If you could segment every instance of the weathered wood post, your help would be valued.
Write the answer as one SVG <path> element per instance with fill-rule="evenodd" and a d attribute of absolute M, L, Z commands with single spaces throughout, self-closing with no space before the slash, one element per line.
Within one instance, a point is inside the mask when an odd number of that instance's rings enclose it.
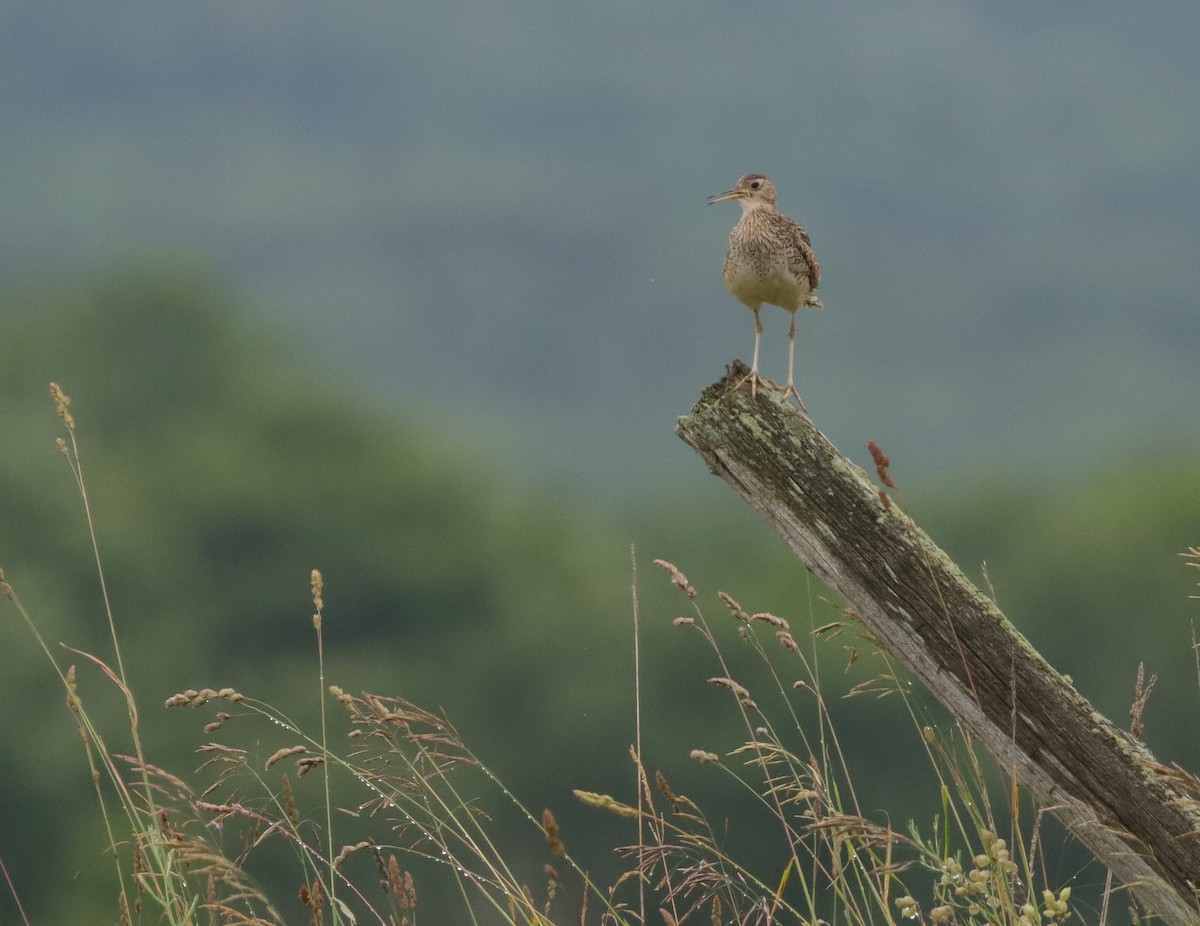
<path fill-rule="evenodd" d="M 984 741 L 1003 767 L 1015 767 L 1019 781 L 1106 865 L 1146 910 L 1177 926 L 1200 926 L 1200 806 L 1161 777 L 1151 756 L 1139 743 L 1104 717 L 1034 650 L 1002 613 L 895 504 L 885 504 L 876 486 L 826 439 L 805 414 L 771 392 L 734 388 L 750 371 L 736 361 L 723 379 L 707 388 L 692 413 L 679 419 L 676 432 L 777 531 L 811 571 L 845 598 L 876 638 L 950 710 L 968 732 Z"/>

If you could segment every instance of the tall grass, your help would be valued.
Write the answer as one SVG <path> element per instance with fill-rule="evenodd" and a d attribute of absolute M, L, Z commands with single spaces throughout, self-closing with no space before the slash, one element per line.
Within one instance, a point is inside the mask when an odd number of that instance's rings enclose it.
<path fill-rule="evenodd" d="M 283 903 L 256 884 L 248 869 L 286 868 L 310 923 L 416 925 L 419 915 L 432 923 L 577 924 L 791 923 L 872 926 L 897 922 L 1049 926 L 1077 917 L 1069 887 L 1049 883 L 1041 843 L 1041 812 L 1030 809 L 1014 777 L 990 766 L 958 726 L 936 727 L 893 666 L 847 695 L 902 698 L 913 724 L 903 747 L 923 751 L 938 779 L 928 819 L 897 830 L 882 816 L 865 812 L 856 795 L 855 770 L 843 749 L 821 674 L 821 650 L 838 636 L 873 645 L 852 614 L 796 637 L 787 619 L 746 609 L 722 592 L 720 619 L 709 619 L 696 589 L 675 565 L 655 561 L 686 601 L 688 614 L 673 619 L 680 633 L 699 634 L 716 668 L 708 682 L 726 693 L 742 735 L 721 754 L 697 750 L 691 758 L 726 781 L 731 794 L 750 795 L 769 825 L 756 831 L 768 862 L 751 862 L 728 848 L 724 828 L 681 784 L 702 770 L 652 771 L 644 766 L 640 694 L 641 650 L 636 651 L 638 711 L 629 793 L 618 797 L 576 789 L 584 805 L 630 820 L 629 844 L 615 847 L 622 871 L 610 884 L 598 885 L 571 851 L 554 815 L 527 807 L 469 748 L 448 718 L 394 695 L 347 691 L 326 680 L 324 628 L 328 619 L 321 573 L 310 575 L 319 722 L 312 732 L 256 693 L 213 687 L 179 691 L 165 706 L 205 712 L 200 769 L 182 776 L 151 763 L 139 732 L 139 706 L 126 677 L 118 624 L 109 603 L 69 398 L 55 385 L 52 397 L 67 434 L 59 440 L 83 504 L 113 648 L 106 658 L 72 649 L 72 656 L 97 665 L 125 699 L 127 730 L 98 730 L 78 689 L 75 672 L 48 644 L 2 572 L 0 590 L 11 600 L 67 694 L 86 752 L 113 867 L 113 901 L 120 923 L 284 924 Z M 497 810 L 514 815 L 546 862 L 534 880 L 492 817 Z M 731 645 L 751 649 L 755 668 L 736 677 L 726 655 Z M 321 778 L 316 811 L 297 798 L 298 781 L 314 773 Z M 631 603 L 638 647 L 641 621 L 635 556 Z M 427 910 L 423 884 L 453 884 L 453 893 L 433 892 L 437 906 Z M 1109 919 L 1107 891 L 1095 921 Z M 571 881 L 569 906 L 560 887 Z M 128 753 L 110 745 L 125 738 Z"/>

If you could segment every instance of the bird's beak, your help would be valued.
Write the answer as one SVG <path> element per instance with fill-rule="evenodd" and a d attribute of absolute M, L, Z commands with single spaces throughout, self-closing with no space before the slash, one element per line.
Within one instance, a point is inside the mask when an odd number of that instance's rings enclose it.
<path fill-rule="evenodd" d="M 707 198 L 707 203 L 711 205 L 717 203 L 733 199 L 740 199 L 746 195 L 741 191 L 735 189 L 712 195 Z"/>

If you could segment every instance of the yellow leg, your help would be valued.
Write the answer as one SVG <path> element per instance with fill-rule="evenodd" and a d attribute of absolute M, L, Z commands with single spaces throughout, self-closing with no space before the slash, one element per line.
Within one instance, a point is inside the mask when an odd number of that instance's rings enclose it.
<path fill-rule="evenodd" d="M 789 394 L 795 396 L 798 403 L 801 409 L 806 411 L 803 401 L 799 396 L 794 384 L 794 358 L 796 323 L 796 311 L 791 311 L 791 321 L 789 329 L 789 351 L 788 380 L 784 391 L 785 397 Z"/>
<path fill-rule="evenodd" d="M 756 387 L 760 378 L 759 373 L 759 357 L 761 338 L 764 329 L 761 322 L 759 309 L 753 309 L 755 320 L 755 341 L 751 372 L 752 396 L 756 396 Z"/>
<path fill-rule="evenodd" d="M 751 384 L 751 393 L 754 398 L 757 394 L 757 386 L 760 381 L 758 370 L 760 344 L 763 327 L 761 321 L 759 308 L 752 308 L 755 318 L 755 342 L 751 370 L 747 377 L 740 381 L 735 388 L 739 388 L 748 380 Z"/>

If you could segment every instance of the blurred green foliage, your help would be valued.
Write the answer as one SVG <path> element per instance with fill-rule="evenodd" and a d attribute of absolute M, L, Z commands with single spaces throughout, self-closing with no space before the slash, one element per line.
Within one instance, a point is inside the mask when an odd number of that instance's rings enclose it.
<path fill-rule="evenodd" d="M 647 767 L 667 769 L 677 790 L 738 804 L 684 759 L 694 746 L 722 752 L 739 744 L 725 695 L 705 685 L 712 657 L 670 620 L 688 605 L 648 560 L 661 555 L 690 573 L 709 620 L 723 623 L 717 589 L 729 590 L 749 611 L 772 610 L 791 621 L 798 638 L 841 613 L 776 540 L 718 484 L 703 498 L 629 496 L 608 510 L 495 469 L 484 446 L 450 416 L 439 422 L 325 381 L 318 358 L 299 352 L 286 335 L 248 326 L 234 296 L 210 275 L 190 267 L 129 265 L 97 279 L 13 289 L 0 308 L 0 564 L 48 637 L 109 657 L 102 608 L 79 499 L 53 441 L 60 432 L 46 389 L 55 380 L 71 396 L 99 542 L 153 761 L 183 773 L 195 765 L 202 721 L 161 710 L 162 701 L 180 688 L 229 685 L 282 706 L 301 721 L 314 718 L 317 685 L 307 577 L 314 566 L 324 572 L 330 683 L 400 695 L 449 714 L 466 740 L 531 807 L 553 806 L 572 850 L 605 871 L 607 847 L 624 842 L 615 823 L 574 805 L 570 788 L 630 793 L 633 698 L 630 544 L 636 544 L 642 635 Z M 1196 766 L 1196 746 L 1165 709 L 1197 697 L 1189 647 L 1194 580 L 1175 555 L 1200 539 L 1200 473 L 1195 453 L 1145 448 L 1141 457 L 1048 495 L 1000 482 L 908 486 L 918 517 L 976 577 L 982 560 L 1014 622 L 1105 711 L 1119 718 L 1131 699 L 1137 660 L 1163 675 L 1163 711 L 1153 699 L 1146 715 L 1150 745 Z M 34 646 L 6 608 L 1 621 L 0 758 L 5 793 L 0 849 L 27 906 L 48 922 L 108 915 L 114 891 L 82 756 L 62 696 Z M 900 705 L 859 698 L 840 706 L 844 747 L 857 766 L 864 810 L 888 813 L 895 824 L 938 808 Z M 819 644 L 835 696 L 886 667 L 849 629 Z M 122 707 L 98 671 L 82 669 L 81 695 L 113 723 L 114 751 L 121 751 Z M 728 622 L 732 671 L 743 666 Z M 756 834 L 735 827 L 728 838 L 753 842 Z"/>
<path fill-rule="evenodd" d="M 206 274 L 176 267 L 157 271 L 130 267 L 78 286 L 35 287 L 12 293 L 4 304 L 0 370 L 5 450 L 0 457 L 0 563 L 47 635 L 109 658 L 99 592 L 80 502 L 53 439 L 59 432 L 46 390 L 56 380 L 73 399 L 84 471 L 112 597 L 151 747 L 165 766 L 199 764 L 187 754 L 201 741 L 198 728 L 158 707 L 180 687 L 230 684 L 312 717 L 316 680 L 308 585 L 311 567 L 326 574 L 331 680 L 356 688 L 401 691 L 461 718 L 481 751 L 555 724 L 542 710 L 557 687 L 579 694 L 563 673 L 603 697 L 612 662 L 571 658 L 599 643 L 624 618 L 627 584 L 626 549 L 574 524 L 569 513 L 486 465 L 486 447 L 474 461 L 428 429 L 402 423 L 372 399 L 312 382 L 304 362 L 272 335 L 240 324 L 230 296 Z M 31 726 L 26 710 L 5 711 L 0 719 L 7 768 L 17 772 L 0 847 L 36 910 L 44 897 L 34 859 L 66 858 L 69 845 L 89 846 L 77 864 L 102 882 L 110 871 L 96 848 L 62 821 L 93 819 L 79 747 L 64 715 L 45 706 L 62 702 L 39 655 L 13 622 L 3 624 L 7 667 L 0 684 L 7 704 L 36 704 L 56 722 Z M 82 672 L 83 697 L 113 697 L 100 675 Z M 610 689 L 625 704 L 612 721 L 628 725 L 628 688 Z M 119 737 L 121 714 L 115 706 L 109 715 Z M 594 727 L 607 719 L 593 700 Z"/>

